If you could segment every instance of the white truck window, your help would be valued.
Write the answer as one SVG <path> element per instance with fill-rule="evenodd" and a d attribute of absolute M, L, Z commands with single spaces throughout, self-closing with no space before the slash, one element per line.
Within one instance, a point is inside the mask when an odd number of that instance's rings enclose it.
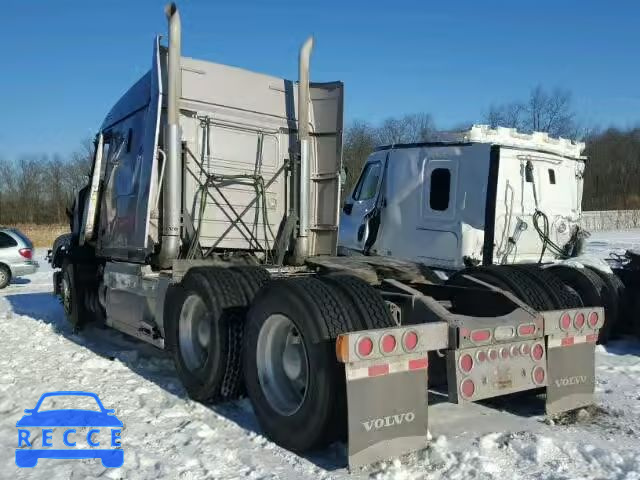
<path fill-rule="evenodd" d="M 446 168 L 436 168 L 431 172 L 429 203 L 431 209 L 435 211 L 444 211 L 448 209 L 450 200 L 451 176 L 450 170 Z"/>
<path fill-rule="evenodd" d="M 381 166 L 380 162 L 376 162 L 372 163 L 369 163 L 365 168 L 354 191 L 353 199 L 357 201 L 362 200 L 367 200 L 372 198 L 375 196 L 377 189 L 381 172 Z"/>

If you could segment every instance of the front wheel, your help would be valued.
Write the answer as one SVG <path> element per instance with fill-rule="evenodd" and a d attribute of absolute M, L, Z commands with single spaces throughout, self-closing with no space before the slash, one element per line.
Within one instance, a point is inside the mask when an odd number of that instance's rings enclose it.
<path fill-rule="evenodd" d="M 60 294 L 66 319 L 76 329 L 80 328 L 86 321 L 88 313 L 84 304 L 84 292 L 77 281 L 76 268 L 68 259 L 64 259 L 62 267 L 62 276 L 60 290 Z"/>

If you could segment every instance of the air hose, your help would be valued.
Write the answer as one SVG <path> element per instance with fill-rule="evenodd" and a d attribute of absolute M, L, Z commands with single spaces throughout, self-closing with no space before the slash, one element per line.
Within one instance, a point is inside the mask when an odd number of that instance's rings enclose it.
<path fill-rule="evenodd" d="M 550 226 L 548 216 L 538 208 L 538 201 L 535 180 L 533 173 L 533 163 L 528 159 L 525 168 L 526 179 L 531 183 L 532 187 L 535 205 L 535 211 L 532 217 L 533 225 L 542 242 L 542 247 L 538 263 L 542 263 L 543 258 L 547 248 L 560 258 L 563 259 L 570 258 L 570 253 L 573 249 L 578 239 L 579 228 L 574 231 L 570 239 L 564 247 L 557 245 L 550 237 Z M 542 220 L 542 228 L 540 225 L 540 220 Z"/>

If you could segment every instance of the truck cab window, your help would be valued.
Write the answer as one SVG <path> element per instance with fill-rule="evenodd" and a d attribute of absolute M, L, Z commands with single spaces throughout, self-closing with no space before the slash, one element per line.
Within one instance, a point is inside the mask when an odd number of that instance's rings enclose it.
<path fill-rule="evenodd" d="M 381 164 L 378 162 L 367 164 L 362 174 L 354 191 L 353 199 L 357 201 L 360 200 L 367 200 L 373 198 L 376 194 L 381 172 Z"/>
<path fill-rule="evenodd" d="M 445 168 L 435 168 L 431 174 L 430 189 L 429 204 L 431 209 L 437 211 L 444 211 L 449 208 L 451 181 L 451 173 L 449 169 Z"/>

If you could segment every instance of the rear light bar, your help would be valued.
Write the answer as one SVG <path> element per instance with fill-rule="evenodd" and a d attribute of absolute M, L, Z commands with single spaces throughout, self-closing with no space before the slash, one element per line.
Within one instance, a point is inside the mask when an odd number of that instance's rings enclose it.
<path fill-rule="evenodd" d="M 506 360 L 522 356 L 526 357 L 531 355 L 531 359 L 537 362 L 544 358 L 544 345 L 541 341 L 531 344 L 526 343 L 518 345 L 507 345 L 501 348 L 492 348 L 479 350 L 473 355 L 465 352 L 460 358 L 458 362 L 459 369 L 464 373 L 470 372 L 473 368 L 476 362 L 480 364 L 487 362 L 492 362 Z"/>
<path fill-rule="evenodd" d="M 548 385 L 546 359 L 547 351 L 544 338 L 532 338 L 503 344 L 471 347 L 451 353 L 456 357 L 455 383 L 449 385 L 449 394 L 453 395 L 457 402 L 464 401 L 473 401 L 493 397 L 500 394 L 521 391 Z"/>
<path fill-rule="evenodd" d="M 604 321 L 604 309 L 600 307 L 593 308 L 583 308 L 565 311 L 551 311 L 543 312 L 544 320 L 544 327 L 545 335 L 552 335 L 556 334 L 565 335 L 576 335 L 585 332 L 582 334 L 589 334 L 588 330 L 594 330 L 602 328 Z"/>
<path fill-rule="evenodd" d="M 409 354 L 416 355 L 434 350 L 444 349 L 448 348 L 448 324 L 444 322 L 432 322 L 432 323 L 385 329 L 368 330 L 364 331 L 347 333 L 338 336 L 336 340 L 336 354 L 339 361 L 347 363 L 378 360 L 384 358 Z"/>

